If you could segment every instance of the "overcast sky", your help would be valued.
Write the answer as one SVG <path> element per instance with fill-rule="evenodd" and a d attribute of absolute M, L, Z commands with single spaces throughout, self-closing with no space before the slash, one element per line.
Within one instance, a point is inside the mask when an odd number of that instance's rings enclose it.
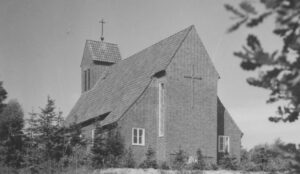
<path fill-rule="evenodd" d="M 123 59 L 189 26 L 194 24 L 199 35 L 204 43 L 213 62 L 221 77 L 218 87 L 218 95 L 244 133 L 242 141 L 244 147 L 249 148 L 256 144 L 274 141 L 278 137 L 287 142 L 299 143 L 300 121 L 290 124 L 278 124 L 270 123 L 267 118 L 274 113 L 276 105 L 272 106 L 265 104 L 269 91 L 249 86 L 246 82 L 246 78 L 254 74 L 241 70 L 238 58 L 232 56 L 233 51 L 239 50 L 248 33 L 258 33 L 263 39 L 263 45 L 270 51 L 280 44 L 280 40 L 272 35 L 269 30 L 272 26 L 272 20 L 267 21 L 265 25 L 254 30 L 243 29 L 232 34 L 227 34 L 226 30 L 233 22 L 230 18 L 230 14 L 224 10 L 223 4 L 227 2 L 238 2 L 234 0 L 184 0 L 180 1 L 170 0 L 159 1 L 133 0 L 46 0 L 0 0 L 0 81 L 4 81 L 4 86 L 9 94 L 9 99 L 17 99 L 21 104 L 27 116 L 32 109 L 36 111 L 46 104 L 47 94 L 56 100 L 56 105 L 66 116 L 80 95 L 80 64 L 86 39 L 99 40 L 101 29 L 99 21 L 103 17 L 107 22 L 104 30 L 105 42 L 118 43 Z"/>

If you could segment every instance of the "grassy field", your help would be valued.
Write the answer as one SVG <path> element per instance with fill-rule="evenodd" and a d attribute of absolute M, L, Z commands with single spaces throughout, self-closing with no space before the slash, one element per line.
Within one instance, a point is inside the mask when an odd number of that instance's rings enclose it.
<path fill-rule="evenodd" d="M 96 170 L 92 171 L 87 169 L 82 168 L 80 169 L 76 170 L 78 171 L 73 170 L 66 173 L 65 174 L 109 174 L 267 174 L 264 172 L 249 172 L 231 171 L 220 170 L 216 171 L 179 171 L 165 170 L 145 169 L 112 169 Z"/>

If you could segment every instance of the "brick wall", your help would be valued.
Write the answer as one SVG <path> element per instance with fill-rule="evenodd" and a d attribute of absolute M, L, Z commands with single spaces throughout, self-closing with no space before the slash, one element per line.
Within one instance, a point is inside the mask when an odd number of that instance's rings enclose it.
<path fill-rule="evenodd" d="M 167 133 L 166 137 L 167 141 L 167 154 L 171 154 L 178 151 L 179 147 L 188 152 L 190 156 L 196 156 L 197 149 L 200 148 L 204 156 L 210 157 L 209 159 L 216 163 L 217 127 L 217 83 L 218 75 L 213 66 L 204 47 L 194 29 L 192 29 L 174 58 L 167 70 L 167 82 L 166 86 L 167 102 Z M 191 75 L 192 67 L 194 65 L 195 76 L 200 76 L 203 80 L 195 80 L 194 85 L 194 92 L 193 94 L 191 79 L 184 78 L 185 75 Z M 194 107 L 192 107 L 192 102 L 194 102 Z"/>
<path fill-rule="evenodd" d="M 145 154 L 148 148 L 149 147 L 153 148 L 157 153 L 157 145 L 156 147 L 157 139 L 157 126 L 156 122 L 157 110 L 157 91 L 154 80 L 143 94 L 121 118 L 118 123 L 119 128 L 121 133 L 124 138 L 125 144 L 127 148 L 131 148 L 133 152 L 135 159 L 137 163 L 143 162 L 141 161 L 145 159 Z M 141 128 L 145 129 L 145 146 L 136 145 L 132 145 L 132 128 Z"/>
<path fill-rule="evenodd" d="M 236 124 L 229 113 L 225 108 L 221 102 L 222 101 L 218 100 L 218 135 L 222 135 L 229 136 L 230 140 L 230 154 L 235 156 L 236 158 L 237 156 L 238 161 L 240 160 L 241 142 L 242 133 L 241 131 Z M 218 157 L 219 159 L 222 155 L 222 153 L 218 153 Z"/>

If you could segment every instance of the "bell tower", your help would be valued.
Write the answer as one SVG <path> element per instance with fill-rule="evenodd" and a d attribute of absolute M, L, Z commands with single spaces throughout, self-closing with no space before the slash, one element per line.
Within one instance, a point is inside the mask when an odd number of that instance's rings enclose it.
<path fill-rule="evenodd" d="M 117 44 L 109 43 L 104 41 L 103 31 L 104 19 L 99 22 L 102 24 L 101 41 L 88 40 L 86 41 L 81 64 L 80 66 L 81 68 L 81 88 L 82 93 L 88 91 L 93 88 L 93 87 L 101 76 L 103 76 L 106 71 L 113 65 L 122 59 L 121 58 L 121 57 L 119 49 Z"/>

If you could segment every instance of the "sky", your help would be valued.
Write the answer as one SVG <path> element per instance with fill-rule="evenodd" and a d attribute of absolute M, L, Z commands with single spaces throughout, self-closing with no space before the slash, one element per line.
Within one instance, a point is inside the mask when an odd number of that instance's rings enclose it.
<path fill-rule="evenodd" d="M 81 94 L 80 83 L 80 64 L 86 39 L 99 40 L 101 33 L 101 26 L 98 22 L 103 18 L 107 22 L 104 27 L 104 33 L 105 41 L 118 44 L 123 59 L 193 24 L 204 44 L 217 70 L 221 77 L 218 84 L 218 94 L 223 103 L 243 132 L 242 145 L 248 149 L 258 144 L 270 143 L 279 138 L 286 142 L 300 143 L 299 137 L 300 121 L 293 123 L 270 123 L 267 118 L 275 113 L 276 105 L 266 105 L 268 91 L 250 86 L 246 82 L 246 78 L 255 75 L 255 73 L 243 71 L 239 66 L 240 60 L 232 55 L 234 51 L 238 51 L 245 42 L 246 36 L 250 33 L 254 33 L 261 37 L 263 46 L 268 50 L 273 50 L 280 46 L 280 40 L 270 33 L 273 24 L 272 20 L 267 20 L 265 24 L 253 30 L 243 28 L 236 32 L 229 34 L 225 32 L 234 22 L 231 15 L 223 9 L 224 3 L 236 4 L 237 0 L 153 0 L 149 1 L 143 0 L 67 0 L 0 0 L 0 81 L 4 81 L 4 87 L 8 93 L 8 100 L 17 99 L 22 106 L 26 117 L 30 111 L 37 111 L 46 104 L 47 95 L 56 100 L 56 106 L 66 116 Z"/>

